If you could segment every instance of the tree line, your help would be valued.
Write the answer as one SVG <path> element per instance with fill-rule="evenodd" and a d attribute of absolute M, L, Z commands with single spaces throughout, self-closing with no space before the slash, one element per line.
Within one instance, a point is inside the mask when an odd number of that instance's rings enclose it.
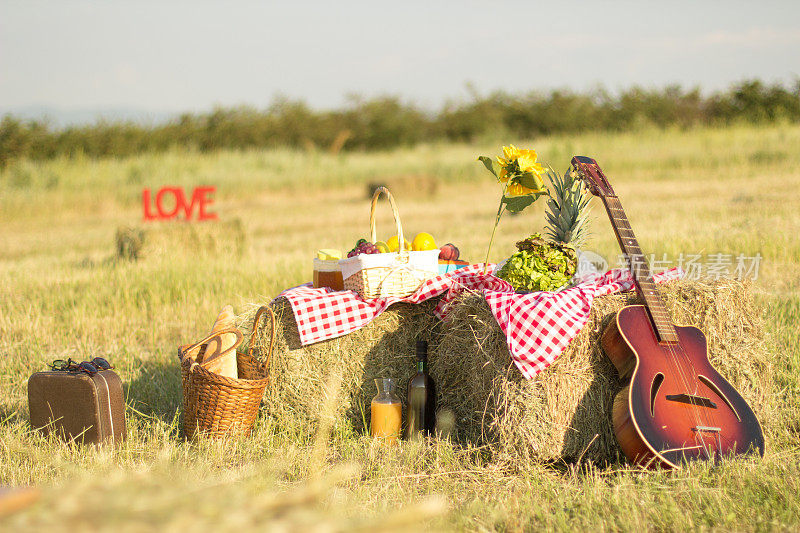
<path fill-rule="evenodd" d="M 531 138 L 540 135 L 591 130 L 618 131 L 651 126 L 659 127 L 731 124 L 735 122 L 764 123 L 779 121 L 800 122 L 800 78 L 789 86 L 781 83 L 767 84 L 759 80 L 748 80 L 733 85 L 726 90 L 703 96 L 698 88 L 686 89 L 676 85 L 655 89 L 633 87 L 614 96 L 602 88 L 582 93 L 562 89 L 515 94 L 500 91 L 484 96 L 473 94 L 469 101 L 447 103 L 438 112 L 427 112 L 396 97 L 354 98 L 346 108 L 335 110 L 314 110 L 301 101 L 279 98 L 264 110 L 247 107 L 219 108 L 207 113 L 182 115 L 165 123 L 145 125 L 129 121 L 99 121 L 93 124 L 56 128 L 44 121 L 26 121 L 7 115 L 0 122 L 0 168 L 19 157 L 36 160 L 79 155 L 91 157 L 121 156 L 179 148 L 206 152 L 223 149 L 269 148 L 282 146 L 330 150 L 378 150 L 438 140 L 468 141 L 488 135 L 510 138 Z"/>

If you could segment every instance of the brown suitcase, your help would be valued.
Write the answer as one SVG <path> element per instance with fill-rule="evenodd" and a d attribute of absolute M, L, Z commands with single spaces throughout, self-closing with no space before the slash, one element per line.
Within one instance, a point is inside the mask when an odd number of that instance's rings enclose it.
<path fill-rule="evenodd" d="M 115 442 L 120 442 L 126 438 L 124 411 L 125 406 L 121 380 L 113 370 L 103 370 L 91 375 L 84 372 L 54 371 L 46 371 L 33 374 L 28 380 L 28 396 L 31 425 L 47 434 L 54 431 L 62 438 L 83 443 L 99 443 L 110 439 Z"/>

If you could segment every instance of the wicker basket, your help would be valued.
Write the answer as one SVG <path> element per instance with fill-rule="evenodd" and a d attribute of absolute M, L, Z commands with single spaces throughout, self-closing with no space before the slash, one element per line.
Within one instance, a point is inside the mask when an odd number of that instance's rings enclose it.
<path fill-rule="evenodd" d="M 376 206 L 381 193 L 385 193 L 390 203 L 397 229 L 399 251 L 395 253 L 367 254 L 360 254 L 354 257 L 340 260 L 344 281 L 344 290 L 353 290 L 365 299 L 384 297 L 405 297 L 415 292 L 424 281 L 438 275 L 438 260 L 439 250 L 417 251 L 407 251 L 403 245 L 405 241 L 400 217 L 393 197 L 387 188 L 378 186 L 372 198 L 370 217 L 370 230 L 371 242 L 376 242 Z"/>
<path fill-rule="evenodd" d="M 196 348 L 223 334 L 236 333 L 238 342 L 224 353 L 236 348 L 242 341 L 242 333 L 235 329 L 229 329 L 215 333 L 192 345 L 180 347 L 178 355 L 181 363 L 183 394 L 183 433 L 185 438 L 191 438 L 199 434 L 216 438 L 245 434 L 249 434 L 252 430 L 265 389 L 269 381 L 269 368 L 276 335 L 276 320 L 273 312 L 268 306 L 262 306 L 255 315 L 251 340 L 251 345 L 246 354 L 237 352 L 237 363 L 239 379 L 230 378 L 209 371 L 200 364 L 189 354 Z M 265 312 L 269 312 L 272 323 L 272 337 L 266 361 L 262 365 L 253 355 L 252 341 L 255 337 L 260 317 Z"/>

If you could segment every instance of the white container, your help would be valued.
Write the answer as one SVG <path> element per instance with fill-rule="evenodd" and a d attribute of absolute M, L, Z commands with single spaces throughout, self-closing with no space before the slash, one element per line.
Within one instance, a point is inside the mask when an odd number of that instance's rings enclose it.
<path fill-rule="evenodd" d="M 438 275 L 438 261 L 439 249 L 423 251 L 409 251 L 398 253 L 360 254 L 350 258 L 340 260 L 345 290 L 353 290 L 366 299 L 381 297 L 404 297 L 413 293 L 426 280 Z"/>
<path fill-rule="evenodd" d="M 406 260 L 397 252 L 373 254 L 360 254 L 356 256 L 339 260 L 338 262 L 345 280 L 364 268 L 386 267 L 391 268 L 406 266 L 412 269 L 430 273 L 432 275 L 438 275 L 438 263 L 439 249 L 421 251 L 410 251 L 405 254 Z"/>

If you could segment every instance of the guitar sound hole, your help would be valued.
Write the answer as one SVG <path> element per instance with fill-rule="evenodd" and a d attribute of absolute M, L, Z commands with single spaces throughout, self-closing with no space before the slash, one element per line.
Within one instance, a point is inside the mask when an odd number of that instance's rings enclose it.
<path fill-rule="evenodd" d="M 741 421 L 741 417 L 735 408 L 732 403 L 727 397 L 710 379 L 703 375 L 699 375 L 698 377 L 700 381 L 704 383 L 708 387 L 714 391 L 732 411 L 736 417 L 738 421 Z"/>
<path fill-rule="evenodd" d="M 658 373 L 654 378 L 651 385 L 650 400 L 650 408 L 651 416 L 655 417 L 654 416 L 654 409 L 655 401 L 658 391 L 663 383 L 664 377 L 663 373 Z"/>

